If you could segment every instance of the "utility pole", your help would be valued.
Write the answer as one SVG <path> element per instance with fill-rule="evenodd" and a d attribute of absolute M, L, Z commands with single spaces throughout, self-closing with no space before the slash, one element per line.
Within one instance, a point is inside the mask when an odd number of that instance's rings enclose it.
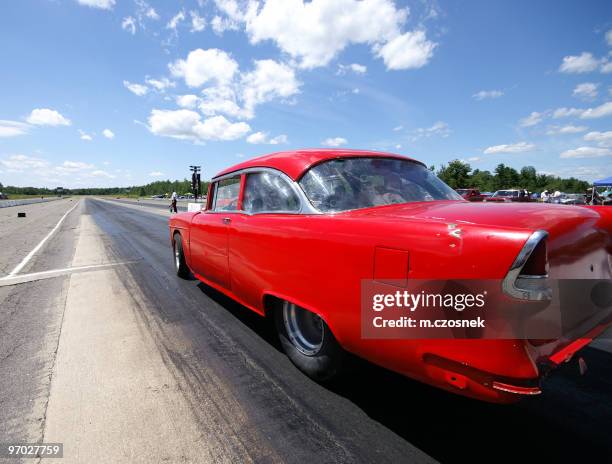
<path fill-rule="evenodd" d="M 195 199 L 196 203 L 198 198 L 201 192 L 201 181 L 200 174 L 201 166 L 190 165 L 190 170 L 192 173 L 192 190 L 194 194 Z"/>

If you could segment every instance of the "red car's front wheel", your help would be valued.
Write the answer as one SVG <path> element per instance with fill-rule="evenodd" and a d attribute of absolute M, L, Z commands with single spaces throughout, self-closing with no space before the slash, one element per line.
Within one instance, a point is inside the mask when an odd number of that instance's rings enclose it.
<path fill-rule="evenodd" d="M 319 381 L 329 380 L 339 373 L 342 363 L 343 351 L 324 320 L 314 313 L 306 310 L 292 303 L 285 302 L 275 313 L 275 321 L 281 344 L 288 356 L 295 365 L 311 377 Z"/>

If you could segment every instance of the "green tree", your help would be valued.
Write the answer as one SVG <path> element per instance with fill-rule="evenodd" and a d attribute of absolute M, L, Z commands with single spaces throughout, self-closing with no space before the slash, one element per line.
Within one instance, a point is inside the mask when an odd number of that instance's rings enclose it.
<path fill-rule="evenodd" d="M 526 166 L 521 169 L 520 173 L 519 184 L 520 182 L 520 187 L 532 192 L 537 190 L 537 174 L 536 169 L 532 166 Z"/>
<path fill-rule="evenodd" d="M 513 168 L 506 166 L 502 163 L 497 166 L 495 170 L 495 190 L 503 189 L 516 188 L 520 187 L 519 183 L 520 179 L 519 173 Z"/>
<path fill-rule="evenodd" d="M 453 189 L 469 187 L 470 185 L 470 174 L 471 168 L 469 164 L 456 159 L 447 164 L 442 166 L 436 175 Z"/>
<path fill-rule="evenodd" d="M 482 192 L 486 192 L 495 190 L 495 180 L 493 175 L 487 170 L 482 171 L 475 168 L 471 175 L 471 186 L 478 189 Z"/>

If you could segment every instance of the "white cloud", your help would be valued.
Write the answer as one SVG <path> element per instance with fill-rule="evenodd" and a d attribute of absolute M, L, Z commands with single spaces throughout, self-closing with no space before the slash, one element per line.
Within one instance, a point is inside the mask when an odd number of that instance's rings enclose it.
<path fill-rule="evenodd" d="M 112 139 L 116 136 L 115 135 L 111 130 L 106 128 L 102 132 L 103 136 L 107 138 L 108 139 Z"/>
<path fill-rule="evenodd" d="M 144 96 L 148 91 L 149 90 L 147 86 L 135 83 L 132 83 L 124 79 L 123 84 L 127 89 L 133 93 L 138 96 Z"/>
<path fill-rule="evenodd" d="M 94 8 L 111 10 L 115 4 L 115 0 L 77 0 L 80 5 L 82 5 Z"/>
<path fill-rule="evenodd" d="M 82 130 L 79 129 L 78 131 L 80 135 L 80 139 L 86 141 L 92 141 L 93 139 L 92 135 L 87 134 L 87 133 Z"/>
<path fill-rule="evenodd" d="M 71 121 L 63 116 L 58 111 L 46 108 L 38 109 L 38 108 L 33 110 L 27 118 L 27 122 L 34 125 L 53 126 L 67 126 L 71 125 Z"/>
<path fill-rule="evenodd" d="M 186 94 L 188 95 L 180 95 L 176 97 L 176 102 L 178 106 L 182 108 L 191 109 L 195 108 L 199 101 L 199 97 L 195 95 L 191 94 Z"/>
<path fill-rule="evenodd" d="M 102 177 L 110 179 L 113 179 L 117 177 L 103 170 L 95 170 L 90 173 L 89 172 L 89 177 Z"/>
<path fill-rule="evenodd" d="M 55 171 L 60 174 L 70 174 L 93 169 L 95 166 L 91 164 L 79 161 L 67 161 L 69 160 L 63 162 L 63 164 L 54 168 Z"/>
<path fill-rule="evenodd" d="M 197 11 L 193 10 L 191 12 L 190 10 L 191 22 L 191 32 L 199 32 L 203 30 L 204 30 L 206 23 L 205 19 L 199 15 Z"/>
<path fill-rule="evenodd" d="M 136 0 L 136 2 L 139 8 L 139 11 L 146 17 L 152 20 L 159 20 L 160 18 L 159 14 L 156 11 L 156 10 L 144 1 L 142 0 Z"/>
<path fill-rule="evenodd" d="M 569 73 L 584 73 L 593 71 L 597 69 L 601 61 L 597 59 L 590 53 L 588 52 L 584 52 L 576 56 L 567 56 L 563 58 L 563 61 L 559 69 L 560 72 Z"/>
<path fill-rule="evenodd" d="M 608 156 L 612 155 L 612 150 L 605 148 L 601 148 L 584 146 L 574 149 L 565 151 L 561 153 L 560 158 L 592 158 Z"/>
<path fill-rule="evenodd" d="M 373 52 L 384 60 L 388 69 L 405 69 L 421 67 L 428 62 L 436 45 L 425 38 L 425 32 L 421 30 L 409 31 L 402 34 L 402 29 L 408 14 L 408 8 L 397 8 L 392 0 L 333 0 L 314 0 L 307 2 L 300 0 L 267 0 L 263 2 L 248 2 L 242 10 L 234 0 L 216 0 L 217 7 L 234 23 L 243 22 L 251 43 L 256 44 L 268 40 L 275 42 L 278 47 L 297 61 L 301 68 L 313 68 L 326 65 L 336 57 L 343 49 L 352 44 L 364 44 L 372 46 Z"/>
<path fill-rule="evenodd" d="M 353 64 L 346 65 L 340 64 L 338 65 L 338 69 L 336 73 L 338 75 L 343 75 L 350 71 L 356 74 L 365 74 L 367 71 L 367 67 L 364 65 L 356 63 L 351 63 Z"/>
<path fill-rule="evenodd" d="M 604 62 L 603 62 L 600 70 L 602 73 L 607 74 L 612 73 L 612 61 L 606 61 Z"/>
<path fill-rule="evenodd" d="M 603 117 L 607 116 L 612 115 L 612 102 L 607 102 L 597 107 L 585 109 L 580 116 L 581 119 L 591 119 Z"/>
<path fill-rule="evenodd" d="M 284 134 L 280 135 L 273 138 L 268 138 L 268 134 L 263 132 L 255 132 L 247 137 L 246 142 L 253 144 L 266 144 L 275 145 L 284 144 L 288 143 L 288 137 Z"/>
<path fill-rule="evenodd" d="M 481 158 L 479 157 L 470 157 L 469 156 L 468 161 L 475 162 L 477 162 L 481 160 Z"/>
<path fill-rule="evenodd" d="M 393 131 L 397 131 L 395 132 L 403 130 L 404 127 L 402 126 L 404 125 L 400 125 L 395 127 L 394 126 Z"/>
<path fill-rule="evenodd" d="M 204 115 L 211 116 L 220 113 L 230 116 L 237 117 L 247 117 L 253 115 L 246 115 L 237 102 L 237 95 L 233 88 L 229 86 L 218 86 L 205 89 L 201 92 L 202 96 L 199 100 L 199 109 Z"/>
<path fill-rule="evenodd" d="M 151 177 L 160 177 L 164 176 L 164 173 L 159 171 L 154 171 L 147 174 Z"/>
<path fill-rule="evenodd" d="M 134 18 L 130 16 L 124 18 L 121 25 L 122 29 L 127 31 L 131 33 L 133 36 L 136 32 L 136 24 Z"/>
<path fill-rule="evenodd" d="M 175 87 L 175 83 L 164 77 L 165 78 L 158 79 L 148 78 L 144 81 L 152 87 L 159 91 L 163 91 L 167 88 L 171 88 Z"/>
<path fill-rule="evenodd" d="M 504 95 L 504 92 L 499 90 L 482 90 L 472 95 L 473 98 L 479 101 L 481 101 L 485 99 L 493 99 L 498 98 Z"/>
<path fill-rule="evenodd" d="M 557 119 L 567 117 L 578 117 L 582 114 L 583 110 L 575 108 L 571 108 L 564 107 L 556 109 L 553 113 L 553 118 Z"/>
<path fill-rule="evenodd" d="M 301 83 L 297 80 L 293 69 L 287 65 L 268 59 L 255 61 L 255 69 L 252 71 L 243 75 L 241 80 L 242 92 L 241 96 L 244 102 L 245 111 L 249 115 L 253 114 L 255 106 L 272 100 L 276 98 L 287 98 L 299 92 L 299 88 Z"/>
<path fill-rule="evenodd" d="M 438 121 L 430 127 L 426 128 L 418 128 L 412 131 L 412 141 L 416 141 L 421 138 L 428 138 L 434 136 L 439 136 L 445 138 L 449 136 L 452 131 L 450 129 L 447 123 L 442 121 Z"/>
<path fill-rule="evenodd" d="M 426 39 L 425 31 L 418 30 L 411 32 L 407 32 L 394 38 L 380 48 L 378 56 L 382 57 L 388 69 L 394 70 L 409 69 L 417 69 L 426 65 L 432 57 L 437 44 Z"/>
<path fill-rule="evenodd" d="M 242 20 L 244 19 L 244 14 L 241 10 L 236 0 L 214 0 L 217 8 L 231 19 L 235 21 Z"/>
<path fill-rule="evenodd" d="M 238 64 L 224 51 L 217 49 L 196 49 L 189 53 L 186 60 L 180 59 L 169 65 L 169 69 L 174 76 L 184 78 L 187 85 L 191 87 L 199 87 L 208 82 L 214 80 L 220 83 L 224 83 L 230 81 L 238 69 Z"/>
<path fill-rule="evenodd" d="M 235 21 L 234 21 L 229 18 L 222 18 L 221 16 L 215 15 L 211 21 L 211 26 L 213 30 L 217 35 L 221 35 L 227 30 L 236 30 L 239 28 L 239 24 Z"/>
<path fill-rule="evenodd" d="M 342 145 L 346 145 L 348 143 L 347 139 L 346 139 L 342 137 L 335 137 L 331 138 L 327 138 L 320 143 L 324 146 L 333 147 L 338 147 Z"/>
<path fill-rule="evenodd" d="M 171 19 L 166 25 L 166 28 L 169 29 L 176 30 L 176 29 L 181 22 L 185 20 L 185 14 L 183 10 L 181 10 L 173 17 Z"/>
<path fill-rule="evenodd" d="M 604 132 L 593 131 L 588 133 L 584 135 L 584 141 L 592 141 L 597 142 L 599 146 L 606 147 L 612 147 L 612 131 L 608 131 Z"/>
<path fill-rule="evenodd" d="M 288 143 L 288 139 L 287 135 L 283 134 L 277 136 L 272 138 L 269 142 L 271 145 L 286 144 Z"/>
<path fill-rule="evenodd" d="M 263 132 L 255 132 L 247 137 L 246 141 L 249 143 L 254 144 L 262 144 L 267 142 L 267 134 Z"/>
<path fill-rule="evenodd" d="M 155 135 L 165 136 L 174 138 L 194 141 L 215 140 L 232 140 L 240 138 L 250 132 L 250 126 L 243 122 L 232 123 L 222 116 L 215 116 L 202 121 L 200 115 L 193 111 L 184 109 L 178 110 L 161 110 L 153 109 L 148 119 L 149 129 Z"/>
<path fill-rule="evenodd" d="M 612 29 L 606 32 L 605 37 L 607 44 L 612 47 Z"/>
<path fill-rule="evenodd" d="M 568 134 L 572 134 L 586 131 L 589 127 L 583 126 L 565 125 L 567 126 L 549 126 L 547 133 L 547 135 Z"/>
<path fill-rule="evenodd" d="M 596 97 L 598 93 L 597 89 L 598 89 L 599 84 L 587 82 L 579 84 L 574 88 L 573 92 L 573 96 L 584 99 L 592 99 Z"/>
<path fill-rule="evenodd" d="M 12 137 L 26 134 L 31 127 L 27 124 L 16 121 L 4 120 L 0 120 L 0 138 L 7 137 Z"/>
<path fill-rule="evenodd" d="M 45 160 L 38 158 L 31 157 L 24 155 L 14 154 L 16 155 L 11 155 L 4 159 L 0 160 L 1 165 L 8 170 L 16 172 L 20 172 L 27 171 L 31 169 L 36 169 L 45 168 L 49 166 L 49 162 Z"/>
<path fill-rule="evenodd" d="M 582 119 L 592 119 L 599 118 L 612 115 L 612 102 L 608 102 L 593 108 L 580 109 L 576 108 L 559 108 L 553 112 L 553 118 L 572 117 L 578 117 Z"/>
<path fill-rule="evenodd" d="M 520 153 L 532 151 L 535 149 L 535 145 L 531 143 L 525 142 L 519 142 L 512 144 L 503 144 L 489 147 L 485 149 L 483 153 L 486 154 L 514 153 Z"/>
<path fill-rule="evenodd" d="M 522 127 L 530 127 L 534 126 L 538 124 L 542 121 L 543 117 L 543 114 L 538 112 L 532 112 L 530 115 L 524 118 L 519 121 L 519 125 Z"/>

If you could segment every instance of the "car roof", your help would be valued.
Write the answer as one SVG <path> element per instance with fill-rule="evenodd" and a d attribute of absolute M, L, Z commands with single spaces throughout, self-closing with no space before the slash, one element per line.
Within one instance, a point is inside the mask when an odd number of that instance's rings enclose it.
<path fill-rule="evenodd" d="M 425 165 L 421 162 L 411 158 L 396 154 L 383 152 L 363 150 L 347 149 L 304 149 L 300 150 L 278 152 L 254 158 L 225 169 L 212 178 L 214 179 L 244 169 L 261 167 L 277 169 L 288 175 L 291 179 L 296 180 L 300 178 L 302 174 L 316 164 L 332 159 L 358 157 L 373 157 L 403 159 Z"/>

